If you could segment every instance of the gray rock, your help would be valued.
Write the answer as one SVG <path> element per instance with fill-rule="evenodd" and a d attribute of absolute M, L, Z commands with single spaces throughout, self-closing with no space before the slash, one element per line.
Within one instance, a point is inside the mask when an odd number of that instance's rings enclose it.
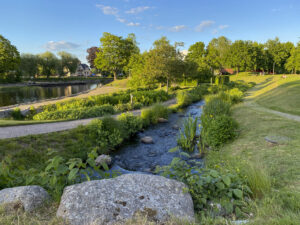
<path fill-rule="evenodd" d="M 104 164 L 102 163 L 106 163 L 108 166 L 111 165 L 112 161 L 111 157 L 108 155 L 103 155 L 105 154 L 98 156 L 95 161 L 96 165 L 98 166 Z"/>
<path fill-rule="evenodd" d="M 183 183 L 163 177 L 154 175 L 138 174 L 125 174 L 116 178 L 93 181 L 86 182 L 66 187 L 62 196 L 59 208 L 57 212 L 57 216 L 69 221 L 73 225 L 101 225 L 124 221 L 131 218 L 138 213 L 146 214 L 155 221 L 162 222 L 167 220 L 170 215 L 180 218 L 184 218 L 193 221 L 194 217 L 193 202 L 190 194 L 182 190 L 187 187 Z"/>
<path fill-rule="evenodd" d="M 149 136 L 144 136 L 146 137 L 141 138 L 141 142 L 145 143 L 146 144 L 153 144 L 154 143 L 153 138 Z"/>
<path fill-rule="evenodd" d="M 167 123 L 169 121 L 167 119 L 163 118 L 158 118 L 158 122 L 161 123 Z"/>
<path fill-rule="evenodd" d="M 0 204 L 2 204 L 21 203 L 25 211 L 31 211 L 42 204 L 44 202 L 49 199 L 49 195 L 48 194 L 42 187 L 38 186 L 21 186 L 19 187 L 10 188 L 2 189 L 0 192 Z"/>
<path fill-rule="evenodd" d="M 171 127 L 175 130 L 179 130 L 179 126 L 175 124 L 176 125 L 174 125 Z"/>

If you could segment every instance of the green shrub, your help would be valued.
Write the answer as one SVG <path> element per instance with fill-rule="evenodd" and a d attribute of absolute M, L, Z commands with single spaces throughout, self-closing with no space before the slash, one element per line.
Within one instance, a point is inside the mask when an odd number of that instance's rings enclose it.
<path fill-rule="evenodd" d="M 24 118 L 24 117 L 21 112 L 20 108 L 14 108 L 12 112 L 11 113 L 11 117 L 15 120 L 23 120 Z"/>
<path fill-rule="evenodd" d="M 216 149 L 227 142 L 228 141 L 232 139 L 236 136 L 237 123 L 234 119 L 227 115 L 219 115 L 215 116 L 203 114 L 201 117 L 202 127 L 201 135 L 203 139 L 204 143 Z"/>
<path fill-rule="evenodd" d="M 93 120 L 87 127 L 87 131 L 89 135 L 89 138 L 95 140 L 101 154 L 106 153 L 114 149 L 121 144 L 126 136 L 125 132 L 127 132 L 122 129 L 123 128 L 120 122 L 117 120 L 111 117 L 105 117 L 105 118 Z"/>
<path fill-rule="evenodd" d="M 192 102 L 192 98 L 189 93 L 188 91 L 179 91 L 177 94 L 176 98 L 177 100 L 177 105 L 180 107 L 185 107 L 191 104 Z"/>
<path fill-rule="evenodd" d="M 37 114 L 37 112 L 35 108 L 33 107 L 35 106 L 30 106 L 28 114 L 26 115 L 26 119 L 31 120 L 33 119 L 33 116 Z"/>
<path fill-rule="evenodd" d="M 232 88 L 234 89 L 230 89 L 228 92 L 229 97 L 230 95 L 230 100 L 232 104 L 237 104 L 235 103 L 241 102 L 244 95 L 244 93 L 240 90 L 237 88 Z"/>
<path fill-rule="evenodd" d="M 191 117 L 190 117 L 184 120 L 184 127 L 183 131 L 181 130 L 178 138 L 177 139 L 177 143 L 182 149 L 186 151 L 193 152 L 194 150 L 196 138 L 196 135 L 198 118 L 194 119 Z"/>
<path fill-rule="evenodd" d="M 125 134 L 126 134 L 125 138 L 129 138 L 135 134 L 142 129 L 143 125 L 143 121 L 142 121 L 141 117 L 134 116 L 132 113 L 124 113 L 120 115 L 117 118 L 121 123 L 122 128 Z"/>
<path fill-rule="evenodd" d="M 82 119 L 87 118 L 100 117 L 106 115 L 114 114 L 115 112 L 114 107 L 110 105 L 100 105 L 102 106 L 97 106 L 89 108 L 68 109 L 67 110 L 49 111 L 51 112 L 46 111 L 39 113 L 34 116 L 33 117 L 34 120 L 50 120 L 71 119 Z"/>
<path fill-rule="evenodd" d="M 216 211 L 214 216 L 223 214 L 223 216 L 235 214 L 237 218 L 242 217 L 240 212 L 246 210 L 242 201 L 244 197 L 248 197 L 251 193 L 251 191 L 244 180 L 237 174 L 224 170 L 220 171 L 208 168 L 200 168 L 199 165 L 192 167 L 182 160 L 178 158 L 174 158 L 170 165 L 159 168 L 157 168 L 156 172 L 163 176 L 181 181 L 188 186 L 188 190 L 192 196 L 195 209 L 201 212 L 206 216 L 216 210 L 214 204 L 220 203 L 225 212 Z"/>
<path fill-rule="evenodd" d="M 151 124 L 155 124 L 158 122 L 158 118 L 168 118 L 169 113 L 170 113 L 169 109 L 165 106 L 161 104 L 156 104 L 150 108 L 146 109 L 143 109 L 141 112 L 141 117 L 143 121 L 144 126 L 146 127 L 150 125 Z"/>
<path fill-rule="evenodd" d="M 231 105 L 227 102 L 223 101 L 218 95 L 208 95 L 206 99 L 206 103 L 203 108 L 203 114 L 207 115 L 208 116 L 227 115 L 231 114 L 230 113 L 230 107 Z"/>

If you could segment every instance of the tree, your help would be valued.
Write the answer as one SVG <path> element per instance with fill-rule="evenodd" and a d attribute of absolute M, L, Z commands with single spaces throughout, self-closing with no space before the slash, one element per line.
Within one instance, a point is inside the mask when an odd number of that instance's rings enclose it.
<path fill-rule="evenodd" d="M 285 65 L 285 68 L 292 73 L 296 73 L 295 74 L 299 71 L 300 71 L 300 42 L 298 42 L 297 47 L 292 49 L 291 54 L 287 61 Z"/>
<path fill-rule="evenodd" d="M 48 51 L 39 55 L 39 73 L 43 75 L 46 75 L 48 79 L 50 75 L 52 75 L 56 74 L 57 64 L 58 66 L 58 60 L 56 56 L 52 53 Z"/>
<path fill-rule="evenodd" d="M 220 36 L 222 37 L 212 39 L 208 45 L 207 47 L 207 51 L 206 60 L 209 66 L 211 67 L 212 71 L 216 70 L 217 68 L 219 71 L 224 67 L 226 67 L 227 63 L 227 59 L 229 48 L 230 50 L 231 41 L 225 37 L 224 36 Z"/>
<path fill-rule="evenodd" d="M 96 53 L 97 56 L 94 62 L 96 68 L 106 71 L 112 72 L 114 76 L 114 80 L 118 79 L 117 78 L 117 73 L 123 72 L 125 67 L 128 63 L 131 55 L 136 52 L 136 46 L 134 42 L 134 35 L 130 35 L 125 39 L 121 37 L 110 34 L 105 32 L 100 40 L 101 44 L 99 48 L 99 52 Z"/>
<path fill-rule="evenodd" d="M 14 72 L 18 67 L 20 62 L 20 55 L 16 47 L 10 43 L 10 41 L 2 36 L 1 34 L 0 37 L 0 76 L 6 78 L 6 76 L 10 74 L 10 72 Z"/>
<path fill-rule="evenodd" d="M 20 59 L 20 70 L 23 76 L 34 77 L 38 72 L 38 65 L 39 61 L 38 56 L 31 54 L 22 54 Z"/>
<path fill-rule="evenodd" d="M 172 81 L 176 80 L 178 78 L 182 75 L 184 71 L 184 67 L 183 58 L 179 51 L 177 50 L 175 46 L 171 45 L 169 41 L 166 37 L 162 37 L 162 38 L 154 42 L 153 47 L 146 56 L 145 61 L 144 74 L 154 81 L 166 83 L 167 90 Z"/>
<path fill-rule="evenodd" d="M 65 75 L 70 72 L 72 74 L 73 72 L 74 74 L 76 70 L 80 61 L 77 57 L 72 55 L 69 53 L 62 51 L 57 54 L 60 56 L 60 59 L 57 65 L 58 67 L 58 71 L 60 75 Z"/>
<path fill-rule="evenodd" d="M 284 68 L 284 64 L 285 64 L 287 59 L 289 58 L 292 47 L 293 44 L 289 42 L 285 43 L 281 43 L 278 37 L 277 37 L 273 40 L 271 40 L 271 39 L 266 42 L 266 47 L 271 57 L 271 59 L 273 70 L 273 74 L 275 73 L 275 69 L 276 67 L 276 72 L 283 72 Z"/>
<path fill-rule="evenodd" d="M 205 44 L 202 42 L 196 42 L 196 43 L 190 46 L 188 50 L 188 53 L 185 59 L 185 76 L 190 77 L 194 79 L 200 80 L 205 80 L 211 76 L 212 76 L 212 73 L 210 69 L 208 63 L 207 65 L 205 54 L 206 56 Z"/>
<path fill-rule="evenodd" d="M 93 68 L 91 69 L 95 68 L 94 62 L 97 56 L 96 54 L 100 51 L 99 50 L 97 47 L 91 47 L 87 49 L 87 52 L 88 54 L 86 58 L 89 64 L 90 64 L 90 68 Z"/>

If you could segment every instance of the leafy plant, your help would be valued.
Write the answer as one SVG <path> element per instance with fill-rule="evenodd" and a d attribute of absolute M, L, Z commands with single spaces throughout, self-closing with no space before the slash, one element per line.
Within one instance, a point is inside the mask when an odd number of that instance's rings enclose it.
<path fill-rule="evenodd" d="M 117 117 L 118 121 L 120 121 L 123 130 L 126 135 L 125 139 L 129 138 L 135 134 L 142 129 L 143 123 L 142 119 L 139 117 L 135 116 L 131 113 L 124 113 Z"/>
<path fill-rule="evenodd" d="M 208 101 L 206 101 L 206 103 L 204 107 L 203 108 L 203 114 L 207 115 L 213 117 L 211 116 L 224 115 L 229 115 L 230 113 L 230 107 L 231 105 L 227 102 L 224 101 L 220 98 L 216 96 L 210 96 Z"/>
<path fill-rule="evenodd" d="M 220 203 L 225 210 L 225 212 L 217 212 L 217 214 L 224 213 L 222 214 L 229 215 L 233 213 L 238 214 L 237 218 L 243 215 L 239 212 L 244 211 L 241 202 L 245 197 L 249 197 L 252 194 L 250 188 L 246 184 L 245 180 L 235 174 L 228 171 L 220 171 L 208 168 L 201 168 L 197 165 L 192 167 L 182 160 L 178 158 L 174 158 L 170 165 L 157 168 L 156 172 L 163 176 L 178 180 L 185 183 L 189 188 L 185 191 L 189 191 L 192 196 L 194 203 L 195 210 L 205 213 L 204 214 L 210 213 L 213 205 L 219 203 Z"/>
<path fill-rule="evenodd" d="M 170 113 L 169 109 L 165 106 L 161 104 L 156 104 L 150 108 L 146 109 L 143 109 L 141 112 L 141 118 L 143 119 L 143 123 L 145 127 L 149 126 L 151 124 L 155 124 L 157 123 L 159 118 L 168 118 L 169 113 Z"/>
<path fill-rule="evenodd" d="M 15 107 L 11 113 L 11 117 L 16 120 L 23 120 L 24 118 L 24 117 L 21 112 L 20 108 L 17 107 L 16 109 Z"/>
<path fill-rule="evenodd" d="M 190 118 L 185 119 L 183 125 L 184 126 L 183 130 L 180 130 L 180 133 L 178 138 L 177 139 L 177 143 L 182 149 L 186 151 L 193 152 L 195 147 L 196 135 L 198 118 L 194 119 L 192 117 L 188 117 Z"/>

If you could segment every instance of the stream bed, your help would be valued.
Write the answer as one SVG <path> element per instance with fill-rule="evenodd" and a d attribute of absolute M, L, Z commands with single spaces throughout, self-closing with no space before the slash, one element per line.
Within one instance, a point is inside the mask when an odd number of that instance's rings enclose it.
<path fill-rule="evenodd" d="M 157 166 L 164 166 L 170 164 L 174 157 L 180 157 L 180 150 L 173 153 L 169 152 L 169 150 L 177 146 L 177 138 L 180 133 L 180 128 L 182 128 L 184 120 L 190 116 L 194 118 L 202 116 L 202 107 L 204 104 L 204 100 L 191 105 L 181 112 L 169 114 L 168 123 L 160 123 L 149 128 L 142 132 L 138 133 L 135 138 L 122 147 L 112 155 L 113 163 L 111 171 L 118 172 L 122 174 L 138 172 L 143 173 L 152 174 Z M 196 146 L 194 153 L 191 153 L 191 157 L 184 159 L 191 165 L 198 163 L 203 161 L 199 157 L 199 155 Z M 149 136 L 153 138 L 154 144 L 145 144 L 140 141 L 141 137 Z M 198 120 L 198 124 L 200 124 L 200 117 Z M 197 133 L 200 132 L 198 127 Z"/>

